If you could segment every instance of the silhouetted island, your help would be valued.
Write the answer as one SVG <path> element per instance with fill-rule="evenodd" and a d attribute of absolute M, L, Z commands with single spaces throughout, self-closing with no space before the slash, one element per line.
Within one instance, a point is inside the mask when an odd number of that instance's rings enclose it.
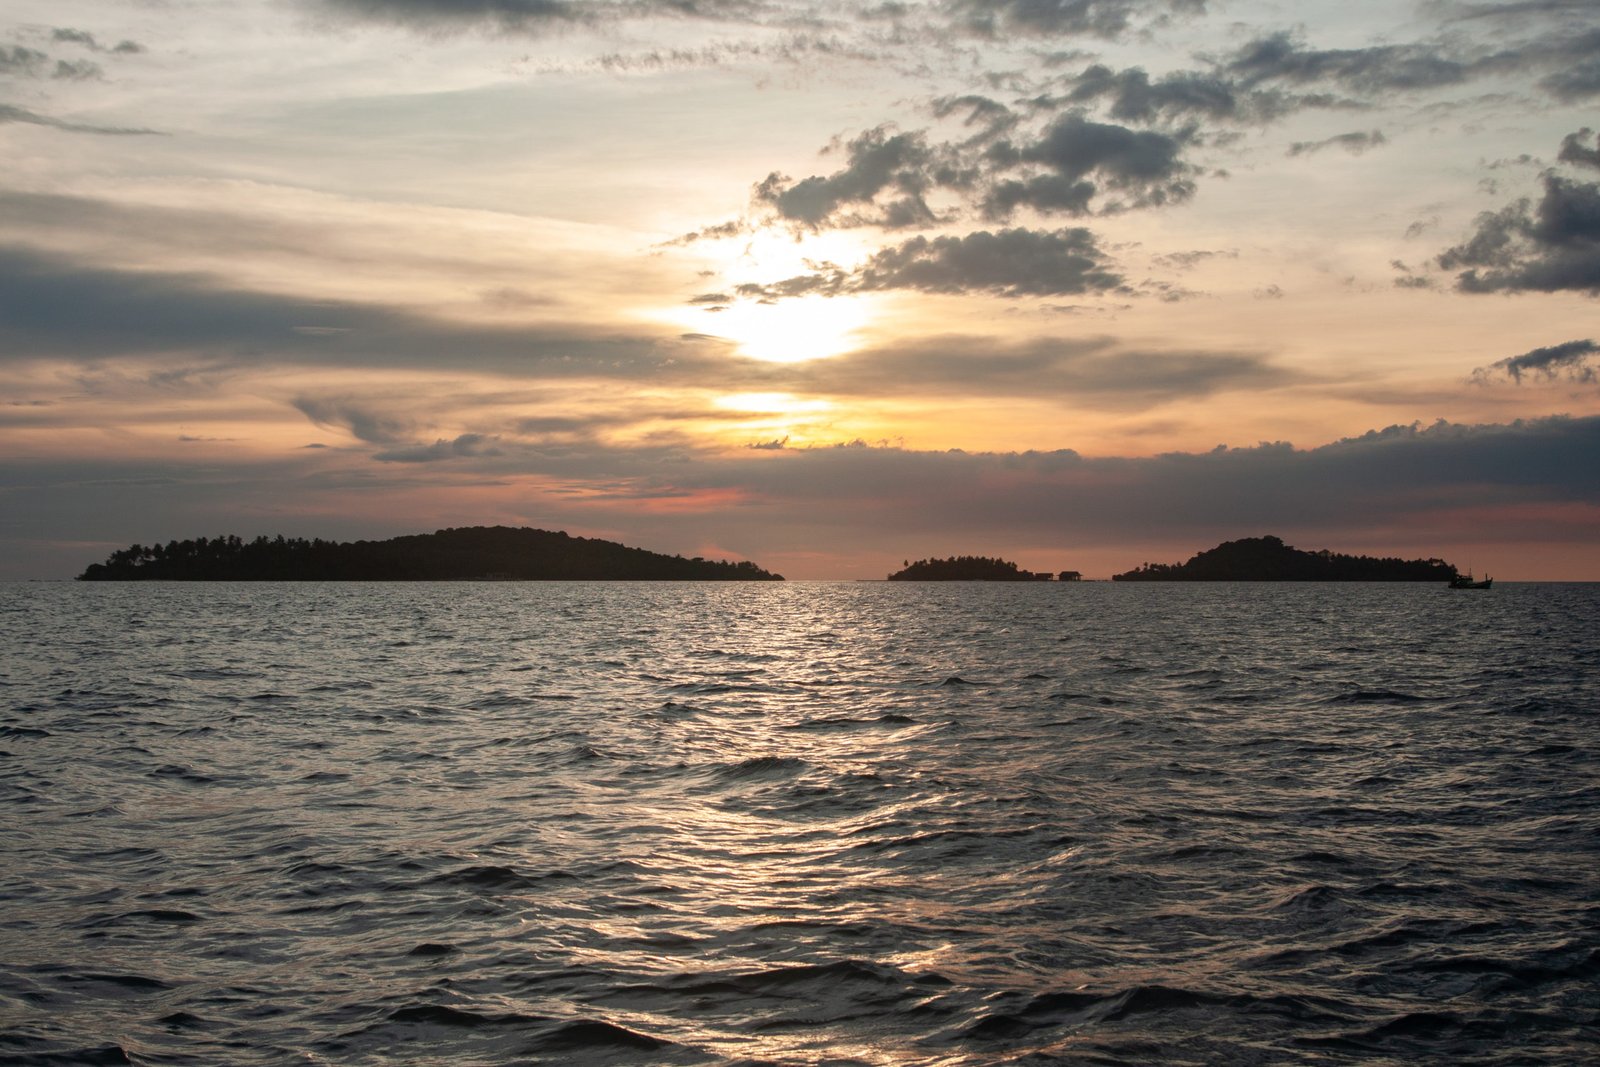
<path fill-rule="evenodd" d="M 1049 581 L 1054 579 L 1051 574 L 1021 570 L 1016 563 L 996 558 L 969 556 L 960 556 L 943 559 L 928 559 L 905 563 L 904 568 L 887 576 L 888 581 Z"/>
<path fill-rule="evenodd" d="M 565 532 L 497 526 L 449 529 L 379 541 L 340 542 L 260 536 L 249 542 L 233 535 L 144 546 L 139 544 L 112 553 L 105 563 L 92 564 L 78 577 L 80 581 L 113 580 L 241 581 L 272 580 L 784 580 L 748 561 L 732 562 L 669 556 L 604 540 L 569 536 Z"/>
<path fill-rule="evenodd" d="M 1113 576 L 1113 581 L 1447 581 L 1457 574 L 1456 568 L 1440 559 L 1408 560 L 1345 555 L 1324 550 L 1301 552 L 1273 535 L 1230 541 L 1196 555 L 1184 564 L 1144 564 L 1139 568 Z"/>

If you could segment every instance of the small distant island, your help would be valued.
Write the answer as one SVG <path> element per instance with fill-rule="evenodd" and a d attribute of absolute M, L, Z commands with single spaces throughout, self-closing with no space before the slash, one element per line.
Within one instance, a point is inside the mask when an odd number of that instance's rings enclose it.
<path fill-rule="evenodd" d="M 1133 570 L 1112 576 L 1113 581 L 1406 581 L 1448 582 L 1457 576 L 1457 568 L 1440 559 L 1414 560 L 1345 555 L 1324 550 L 1303 552 L 1285 544 L 1280 538 L 1271 535 L 1226 542 L 1196 555 L 1184 564 L 1145 564 Z"/>
<path fill-rule="evenodd" d="M 733 562 L 669 556 L 608 541 L 570 536 L 565 532 L 498 526 L 448 529 L 378 541 L 337 542 L 315 539 L 258 536 L 250 541 L 230 535 L 143 546 L 138 544 L 112 553 L 104 563 L 91 564 L 77 579 L 81 581 L 170 580 L 175 581 L 617 580 L 740 580 L 783 581 L 782 577 L 747 561 Z"/>
<path fill-rule="evenodd" d="M 1064 571 L 1057 575 L 1050 572 L 1032 572 L 1021 569 L 1013 562 L 997 558 L 973 556 L 958 556 L 942 559 L 927 559 L 904 563 L 903 569 L 887 576 L 888 581 L 1073 581 L 1080 580 L 1081 575 L 1075 571 Z"/>

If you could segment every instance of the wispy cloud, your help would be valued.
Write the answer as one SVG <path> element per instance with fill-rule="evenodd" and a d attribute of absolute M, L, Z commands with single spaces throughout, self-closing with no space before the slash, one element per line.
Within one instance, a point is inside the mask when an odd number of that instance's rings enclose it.
<path fill-rule="evenodd" d="M 1341 134 L 1315 142 L 1296 142 L 1290 146 L 1286 154 L 1291 157 L 1314 154 L 1329 148 L 1337 148 L 1353 155 L 1360 155 L 1371 149 L 1387 144 L 1387 139 L 1380 130 L 1364 132 L 1358 131 Z"/>
<path fill-rule="evenodd" d="M 465 457 L 496 456 L 501 454 L 495 438 L 475 433 L 465 433 L 448 440 L 440 439 L 428 446 L 389 450 L 374 454 L 373 458 L 381 462 L 404 463 L 430 463 Z"/>
<path fill-rule="evenodd" d="M 388 416 L 373 409 L 367 402 L 351 398 L 326 398 L 303 396 L 293 400 L 292 404 L 317 426 L 340 428 L 363 442 L 385 445 L 399 444 L 408 440 L 412 427 L 405 421 Z"/>
<path fill-rule="evenodd" d="M 1505 380 L 1520 385 L 1526 376 L 1552 381 L 1560 378 L 1584 384 L 1593 384 L 1600 380 L 1600 368 L 1594 358 L 1600 351 L 1600 346 L 1588 338 L 1535 349 L 1473 370 L 1472 380 L 1481 385 Z"/>
<path fill-rule="evenodd" d="M 67 132 L 119 136 L 159 135 L 161 131 L 143 128 L 108 126 L 71 122 L 44 115 L 12 105 L 0 104 L 0 124 L 11 123 L 23 123 L 49 127 Z"/>
<path fill-rule="evenodd" d="M 0 361 L 51 356 L 84 359 L 114 359 L 153 354 L 212 353 L 246 365 L 279 362 L 356 367 L 419 367 L 435 365 L 441 352 L 455 352 L 462 370 L 569 378 L 602 371 L 609 376 L 648 378 L 680 355 L 666 347 L 671 335 L 649 335 L 586 325 L 503 326 L 453 322 L 382 304 L 320 300 L 242 289 L 205 274 L 104 269 L 24 249 L 0 247 Z"/>
<path fill-rule="evenodd" d="M 316 9 L 356 19 L 431 29 L 480 29 L 509 34 L 539 34 L 566 27 L 648 18 L 669 18 L 714 21 L 749 22 L 780 16 L 784 10 L 782 4 L 757 0 L 300 0 Z"/>
<path fill-rule="evenodd" d="M 987 37 L 1014 35 L 1046 37 L 1088 37 L 1116 39 L 1135 27 L 1162 23 L 1175 14 L 1199 14 L 1206 10 L 1205 0 L 1022 0 L 944 0 L 943 7 L 955 17 L 957 24 L 969 32 Z"/>
<path fill-rule="evenodd" d="M 1460 84 L 1471 76 L 1471 67 L 1430 44 L 1397 44 L 1348 49 L 1319 49 L 1306 46 L 1289 33 L 1276 33 L 1253 40 L 1226 57 L 1222 68 L 1246 86 L 1277 82 L 1300 85 L 1319 83 L 1338 85 L 1352 91 L 1371 94 L 1403 90 L 1429 89 Z"/>

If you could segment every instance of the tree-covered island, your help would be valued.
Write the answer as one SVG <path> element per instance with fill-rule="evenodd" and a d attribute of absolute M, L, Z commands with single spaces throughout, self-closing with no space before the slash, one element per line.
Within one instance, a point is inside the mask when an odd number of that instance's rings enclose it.
<path fill-rule="evenodd" d="M 1112 581 L 1430 581 L 1447 582 L 1458 574 L 1455 567 L 1441 559 L 1413 560 L 1346 555 L 1325 550 L 1303 552 L 1285 544 L 1280 538 L 1271 535 L 1226 542 L 1210 550 L 1202 551 L 1183 564 L 1145 564 L 1133 570 L 1113 576 Z"/>
<path fill-rule="evenodd" d="M 604 540 L 570 536 L 565 532 L 497 526 L 448 529 L 378 541 L 335 542 L 326 540 L 259 536 L 249 542 L 233 535 L 144 546 L 137 544 L 112 553 L 104 563 L 91 564 L 79 577 L 80 581 L 154 580 L 195 581 L 506 580 L 784 580 L 748 561 L 733 562 L 669 556 Z"/>
<path fill-rule="evenodd" d="M 957 556 L 943 559 L 927 559 L 904 563 L 903 569 L 887 576 L 888 581 L 1054 581 L 1053 574 L 1022 570 L 1013 562 L 997 558 L 973 556 Z"/>

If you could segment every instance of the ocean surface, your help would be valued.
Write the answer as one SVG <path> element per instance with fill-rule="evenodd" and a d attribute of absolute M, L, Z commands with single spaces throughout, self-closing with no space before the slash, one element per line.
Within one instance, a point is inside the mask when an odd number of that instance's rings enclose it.
<path fill-rule="evenodd" d="M 0 584 L 0 1064 L 1574 1064 L 1600 1061 L 1600 585 L 1500 584 L 1486 593 L 1412 584 Z"/>

